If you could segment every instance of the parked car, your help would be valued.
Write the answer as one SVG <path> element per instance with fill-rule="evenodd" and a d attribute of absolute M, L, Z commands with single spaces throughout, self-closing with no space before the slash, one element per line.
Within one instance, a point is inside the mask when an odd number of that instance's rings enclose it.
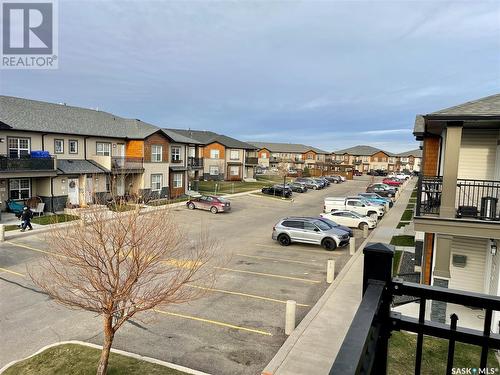
<path fill-rule="evenodd" d="M 261 191 L 263 194 L 279 196 L 287 198 L 289 198 L 293 195 L 291 189 L 287 188 L 283 189 L 283 185 L 275 185 L 273 186 L 267 187 L 263 187 Z"/>
<path fill-rule="evenodd" d="M 368 196 L 364 196 L 361 194 L 357 194 L 359 195 L 353 197 L 357 198 L 355 197 L 361 198 L 367 201 L 372 204 L 376 205 L 380 205 L 384 207 L 386 212 L 389 211 L 390 207 L 391 207 L 389 201 L 391 199 L 372 197 Z"/>
<path fill-rule="evenodd" d="M 381 183 L 376 183 L 368 186 L 366 190 L 367 193 L 376 193 L 384 197 L 390 197 L 388 198 L 394 197 L 396 193 L 396 189 L 395 188 L 385 184 Z"/>
<path fill-rule="evenodd" d="M 364 174 L 360 171 L 356 170 L 354 170 L 353 175 L 356 176 L 361 176 Z"/>
<path fill-rule="evenodd" d="M 392 200 L 388 197 L 384 197 L 376 193 L 359 193 L 358 195 L 363 197 L 370 198 L 374 198 L 384 200 L 389 203 L 389 208 L 392 208 L 393 204 L 394 204 Z"/>
<path fill-rule="evenodd" d="M 377 220 L 373 218 L 367 216 L 363 216 L 355 212 L 342 210 L 332 212 L 320 214 L 321 217 L 329 219 L 339 224 L 347 226 L 347 227 L 363 229 L 366 225 L 370 229 L 376 228 L 377 224 Z"/>
<path fill-rule="evenodd" d="M 313 178 L 313 181 L 316 181 L 319 185 L 321 189 L 326 187 L 326 182 L 323 180 L 319 178 Z"/>
<path fill-rule="evenodd" d="M 226 212 L 231 210 L 231 206 L 230 201 L 222 197 L 210 195 L 200 195 L 202 196 L 192 197 L 186 203 L 187 208 L 191 209 L 195 209 L 195 208 L 199 209 L 208 210 L 215 214 L 222 212 Z"/>
<path fill-rule="evenodd" d="M 316 190 L 321 188 L 320 184 L 312 179 L 310 178 L 302 178 L 304 177 L 295 179 L 295 182 L 301 183 L 305 184 L 308 189 L 312 189 Z"/>
<path fill-rule="evenodd" d="M 381 169 L 376 169 L 375 172 L 376 172 L 378 176 L 387 176 L 388 174 L 389 173 L 385 170 Z"/>
<path fill-rule="evenodd" d="M 332 175 L 330 176 L 325 176 L 324 178 L 331 182 L 332 183 L 340 183 L 342 182 L 342 178 L 341 180 L 340 176 Z"/>
<path fill-rule="evenodd" d="M 327 179 L 324 177 L 318 177 L 317 179 L 321 181 L 326 185 L 324 186 L 330 186 L 331 182 Z"/>
<path fill-rule="evenodd" d="M 273 228 L 272 239 L 277 241 L 281 246 L 288 246 L 292 243 L 296 242 L 314 244 L 320 245 L 329 251 L 335 250 L 336 248 L 349 244 L 350 238 L 348 233 L 338 228 L 333 228 L 325 222 L 317 218 L 287 217 L 279 221 Z"/>
<path fill-rule="evenodd" d="M 386 184 L 390 186 L 394 186 L 399 187 L 402 183 L 401 181 L 395 178 L 387 178 L 383 179 L 382 183 Z"/>
<path fill-rule="evenodd" d="M 350 237 L 354 237 L 354 231 L 350 228 L 347 226 L 338 224 L 337 222 L 333 221 L 330 219 L 329 218 L 320 216 L 320 217 L 317 218 L 325 222 L 331 226 L 331 227 L 340 229 L 348 233 Z"/>
<path fill-rule="evenodd" d="M 300 183 L 296 182 L 293 182 L 286 185 L 292 190 L 292 192 L 306 193 L 308 189 L 305 184 Z"/>
<path fill-rule="evenodd" d="M 384 207 L 379 205 L 372 205 L 367 201 L 361 198 L 332 197 L 327 197 L 324 201 L 324 211 L 325 213 L 333 211 L 342 210 L 353 211 L 358 213 L 364 216 L 369 216 L 375 218 L 384 216 L 385 211 Z"/>

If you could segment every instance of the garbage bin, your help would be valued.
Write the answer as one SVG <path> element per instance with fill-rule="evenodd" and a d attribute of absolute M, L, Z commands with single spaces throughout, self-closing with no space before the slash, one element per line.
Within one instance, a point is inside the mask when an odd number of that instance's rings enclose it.
<path fill-rule="evenodd" d="M 480 215 L 483 220 L 498 220 L 497 214 L 497 210 L 498 198 L 494 197 L 482 197 L 481 200 L 481 204 Z"/>

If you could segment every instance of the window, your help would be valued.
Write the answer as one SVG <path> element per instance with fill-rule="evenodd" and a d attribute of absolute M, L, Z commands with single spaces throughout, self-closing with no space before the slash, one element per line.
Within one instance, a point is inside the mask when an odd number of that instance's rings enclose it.
<path fill-rule="evenodd" d="M 307 157 L 308 160 L 313 160 L 313 154 L 308 154 Z"/>
<path fill-rule="evenodd" d="M 230 153 L 230 159 L 233 160 L 239 160 L 240 154 L 239 150 L 231 150 Z"/>
<path fill-rule="evenodd" d="M 163 175 L 161 174 L 152 174 L 151 177 L 151 191 L 161 191 L 162 187 L 163 183 L 162 185 Z"/>
<path fill-rule="evenodd" d="M 9 180 L 9 195 L 10 199 L 18 200 L 19 199 L 26 199 L 31 197 L 30 181 L 29 177 L 24 179 L 13 179 Z"/>
<path fill-rule="evenodd" d="M 11 158 L 19 158 L 23 156 L 27 156 L 30 152 L 30 139 L 28 138 L 8 138 L 8 142 L 9 156 Z"/>
<path fill-rule="evenodd" d="M 54 153 L 59 154 L 65 153 L 64 152 L 64 140 L 62 139 L 55 139 L 54 142 Z"/>
<path fill-rule="evenodd" d="M 163 148 L 163 146 L 161 145 L 152 145 L 151 148 L 151 162 L 162 162 Z"/>
<path fill-rule="evenodd" d="M 210 175 L 215 176 L 215 175 L 219 175 L 219 167 L 217 166 L 211 166 L 210 165 L 209 170 Z"/>
<path fill-rule="evenodd" d="M 231 176 L 238 176 L 239 174 L 239 166 L 230 166 L 229 171 Z"/>
<path fill-rule="evenodd" d="M 172 146 L 171 149 L 171 158 L 172 162 L 177 162 L 181 160 L 181 151 L 180 147 L 176 146 Z"/>
<path fill-rule="evenodd" d="M 303 229 L 304 227 L 304 223 L 300 221 L 287 221 L 289 220 L 282 222 L 282 225 L 286 227 L 294 228 L 299 229 Z"/>
<path fill-rule="evenodd" d="M 175 173 L 173 177 L 173 188 L 182 188 L 183 186 L 183 174 L 181 173 Z"/>
<path fill-rule="evenodd" d="M 315 226 L 319 227 L 320 230 L 326 231 L 330 229 L 330 226 L 326 223 L 320 220 L 314 222 Z"/>
<path fill-rule="evenodd" d="M 188 153 L 189 153 L 189 157 L 196 157 L 196 149 L 192 147 L 190 147 Z"/>
<path fill-rule="evenodd" d="M 213 159 L 219 159 L 219 150 L 217 149 L 213 149 L 211 150 L 210 151 L 210 158 Z"/>
<path fill-rule="evenodd" d="M 110 192 L 110 176 L 106 174 L 105 177 L 105 188 L 106 192 Z"/>
<path fill-rule="evenodd" d="M 262 159 L 267 159 L 268 155 L 267 157 L 267 153 L 262 153 L 261 156 Z"/>
<path fill-rule="evenodd" d="M 106 156 L 111 156 L 111 143 L 101 142 L 96 142 L 96 153 L 97 155 Z"/>
<path fill-rule="evenodd" d="M 78 141 L 76 140 L 69 140 L 69 153 L 72 154 L 77 154 L 78 152 Z"/>

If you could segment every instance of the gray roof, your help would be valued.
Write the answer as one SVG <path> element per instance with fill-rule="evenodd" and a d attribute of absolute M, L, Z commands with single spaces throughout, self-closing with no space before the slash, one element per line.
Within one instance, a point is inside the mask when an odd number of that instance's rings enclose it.
<path fill-rule="evenodd" d="M 97 174 L 108 173 L 109 171 L 96 163 L 88 160 L 74 159 L 57 159 L 57 164 L 58 174 Z"/>
<path fill-rule="evenodd" d="M 383 152 L 390 156 L 395 156 L 395 154 L 387 151 L 383 150 L 367 145 L 358 145 L 352 147 L 332 152 L 335 154 L 348 154 L 358 156 L 370 156 L 378 152 Z"/>
<path fill-rule="evenodd" d="M 466 116 L 500 116 L 500 94 L 496 94 L 490 96 L 471 101 L 466 102 L 462 104 L 440 110 L 429 114 L 430 118 L 435 115 Z"/>
<path fill-rule="evenodd" d="M 13 130 L 35 131 L 79 135 L 87 135 L 122 138 L 142 139 L 158 131 L 159 127 L 134 119 L 126 119 L 106 112 L 61 104 L 56 104 L 21 98 L 5 96 L 0 96 L 0 121 Z"/>
<path fill-rule="evenodd" d="M 404 152 L 397 154 L 397 156 L 407 157 L 409 156 L 420 157 L 421 159 L 422 155 L 422 150 L 420 149 L 414 149 L 416 150 L 412 150 Z"/>
<path fill-rule="evenodd" d="M 170 129 L 161 129 L 162 132 L 175 142 L 180 143 L 196 144 L 200 144 L 202 143 L 192 138 L 186 136 L 180 133 L 174 131 Z"/>
<path fill-rule="evenodd" d="M 215 142 L 220 143 L 229 148 L 252 149 L 252 150 L 256 148 L 252 145 L 227 136 L 215 133 L 216 132 L 185 129 L 166 129 L 168 130 L 181 135 L 185 137 L 188 137 L 196 140 L 202 144 L 209 144 Z"/>
<path fill-rule="evenodd" d="M 302 144 L 284 143 L 259 142 L 250 141 L 248 143 L 252 144 L 258 149 L 262 149 L 264 148 L 272 152 L 291 153 L 304 153 L 311 150 L 317 153 L 322 154 L 331 154 L 328 152 L 315 147 Z"/>

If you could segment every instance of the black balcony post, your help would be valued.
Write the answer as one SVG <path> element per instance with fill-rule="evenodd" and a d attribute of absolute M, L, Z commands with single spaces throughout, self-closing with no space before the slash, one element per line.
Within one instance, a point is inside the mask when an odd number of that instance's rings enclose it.
<path fill-rule="evenodd" d="M 376 347 L 375 357 L 371 374 L 387 374 L 387 368 L 388 344 L 391 330 L 390 323 L 390 307 L 392 300 L 392 294 L 390 288 L 392 277 L 392 272 L 394 252 L 394 246 L 382 243 L 370 243 L 363 249 L 364 258 L 363 281 L 363 294 L 367 291 L 369 280 L 376 280 L 384 283 L 385 285 L 382 300 L 377 317 L 377 322 L 380 326 L 378 341 Z"/>
<path fill-rule="evenodd" d="M 422 189 L 423 177 L 421 173 L 418 177 L 417 188 L 417 194 L 416 207 L 415 214 L 416 216 L 420 216 L 421 209 L 422 193 Z"/>

